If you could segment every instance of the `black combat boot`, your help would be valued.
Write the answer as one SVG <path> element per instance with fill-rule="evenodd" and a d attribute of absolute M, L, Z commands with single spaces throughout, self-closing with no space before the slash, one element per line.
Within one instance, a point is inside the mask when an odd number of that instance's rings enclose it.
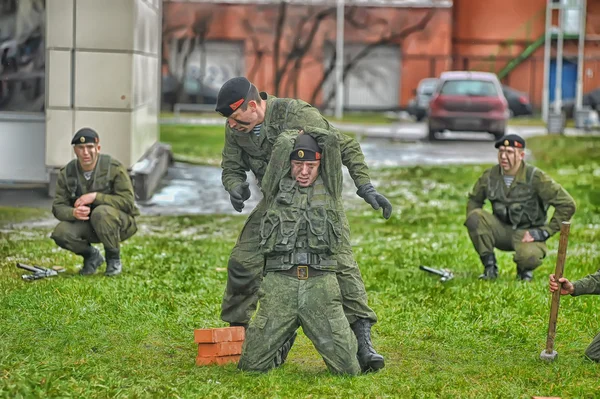
<path fill-rule="evenodd" d="M 495 280 L 498 276 L 498 269 L 496 261 L 495 254 L 491 253 L 486 255 L 481 256 L 481 260 L 484 266 L 484 272 L 479 277 L 479 279 L 488 280 Z"/>
<path fill-rule="evenodd" d="M 122 272 L 122 266 L 120 256 L 120 249 L 106 249 L 105 252 L 106 257 L 107 265 L 105 273 L 105 276 L 116 276 Z"/>
<path fill-rule="evenodd" d="M 384 357 L 376 352 L 372 345 L 370 334 L 371 330 L 371 322 L 367 319 L 359 319 L 350 325 L 357 339 L 358 349 L 357 358 L 363 373 L 375 372 L 385 367 Z"/>
<path fill-rule="evenodd" d="M 274 367 L 278 367 L 282 365 L 285 361 L 297 336 L 297 332 L 296 331 L 288 338 L 277 352 L 274 361 Z"/>
<path fill-rule="evenodd" d="M 91 275 L 95 273 L 97 269 L 104 261 L 104 259 L 98 249 L 90 245 L 86 252 L 82 254 L 84 260 L 82 269 L 79 272 L 79 274 L 84 276 L 87 275 Z"/>
<path fill-rule="evenodd" d="M 531 282 L 533 278 L 533 271 L 531 270 L 525 270 L 523 271 L 517 270 L 517 279 L 526 282 Z"/>

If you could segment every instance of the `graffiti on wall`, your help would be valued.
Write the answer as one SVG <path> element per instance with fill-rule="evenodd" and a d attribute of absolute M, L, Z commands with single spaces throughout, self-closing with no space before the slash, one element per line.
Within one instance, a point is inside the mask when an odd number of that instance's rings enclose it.
<path fill-rule="evenodd" d="M 0 0 L 0 111 L 33 112 L 44 112 L 45 84 L 45 0 Z"/>

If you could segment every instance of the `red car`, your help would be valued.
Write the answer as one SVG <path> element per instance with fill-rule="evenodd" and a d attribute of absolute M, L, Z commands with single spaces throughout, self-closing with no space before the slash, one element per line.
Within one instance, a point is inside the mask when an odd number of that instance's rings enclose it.
<path fill-rule="evenodd" d="M 442 73 L 440 80 L 433 95 L 429 106 L 428 135 L 430 140 L 436 140 L 436 133 L 446 130 L 455 131 L 489 132 L 497 138 L 504 136 L 509 116 L 509 110 L 507 101 L 503 93 L 501 85 L 496 75 L 491 73 L 481 72 L 452 71 Z"/>

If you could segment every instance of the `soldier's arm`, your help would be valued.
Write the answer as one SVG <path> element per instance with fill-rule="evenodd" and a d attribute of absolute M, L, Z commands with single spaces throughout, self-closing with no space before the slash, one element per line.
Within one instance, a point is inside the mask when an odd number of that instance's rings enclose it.
<path fill-rule="evenodd" d="M 52 207 L 52 212 L 55 217 L 60 221 L 75 221 L 78 220 L 74 217 L 73 212 L 74 208 L 71 204 L 69 193 L 67 187 L 66 176 L 62 168 L 58 175 L 56 191 Z"/>
<path fill-rule="evenodd" d="M 242 159 L 242 154 L 243 150 L 239 146 L 233 139 L 227 127 L 226 127 L 224 147 L 222 153 L 222 160 L 221 164 L 222 172 L 222 184 L 227 191 L 230 191 L 240 184 L 246 181 L 246 173 L 249 169 Z"/>
<path fill-rule="evenodd" d="M 292 115 L 290 119 L 296 119 L 291 127 L 296 128 L 302 128 L 305 126 L 311 126 L 327 130 L 338 137 L 342 159 L 342 163 L 346 166 L 357 188 L 370 183 L 370 179 L 367 166 L 359 143 L 353 138 L 342 133 L 328 122 L 320 113 L 317 109 L 304 102 L 299 101 L 292 111 Z"/>
<path fill-rule="evenodd" d="M 574 290 L 571 296 L 575 296 L 589 294 L 600 294 L 600 269 L 597 272 L 589 275 L 577 281 L 573 282 Z"/>
<path fill-rule="evenodd" d="M 124 166 L 118 165 L 114 180 L 113 189 L 113 194 L 97 193 L 94 204 L 101 205 L 108 205 L 129 214 L 133 213 L 135 206 L 135 199 L 133 187 L 131 180 Z"/>
<path fill-rule="evenodd" d="M 556 182 L 541 170 L 537 169 L 532 182 L 539 196 L 546 205 L 550 205 L 554 207 L 554 212 L 550 221 L 547 225 L 541 228 L 548 232 L 551 236 L 558 232 L 563 221 L 569 221 L 576 210 L 576 205 L 573 199 L 561 185 Z"/>
<path fill-rule="evenodd" d="M 486 199 L 486 195 L 485 188 L 488 178 L 489 171 L 486 171 L 478 180 L 474 185 L 472 189 L 468 195 L 467 210 L 467 216 L 472 210 L 482 208 Z"/>

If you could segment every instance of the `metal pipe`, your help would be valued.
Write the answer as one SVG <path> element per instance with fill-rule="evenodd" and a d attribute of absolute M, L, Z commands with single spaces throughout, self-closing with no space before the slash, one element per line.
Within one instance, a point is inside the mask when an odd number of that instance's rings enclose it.
<path fill-rule="evenodd" d="M 344 60 L 344 0 L 337 0 L 337 12 L 336 51 L 336 101 L 335 114 L 336 118 L 341 119 L 343 116 L 344 88 L 343 76 Z"/>
<path fill-rule="evenodd" d="M 586 0 L 579 0 L 580 16 L 580 22 L 578 44 L 578 64 L 576 98 L 576 111 L 582 109 L 583 103 L 583 90 L 584 68 L 584 59 L 586 27 L 586 12 L 587 8 L 586 4 Z"/>
<path fill-rule="evenodd" d="M 556 114 L 560 114 L 562 107 L 562 90 L 563 56 L 564 32 L 564 3 L 561 3 L 559 10 L 559 14 L 558 18 L 559 22 L 558 27 L 557 53 L 556 58 L 556 68 L 555 91 L 555 105 L 554 110 Z"/>
<path fill-rule="evenodd" d="M 552 0 L 547 0 L 545 34 L 544 57 L 544 70 L 543 83 L 542 106 L 542 118 L 546 124 L 548 120 L 549 104 L 549 92 L 550 94 L 549 86 L 550 64 L 551 40 L 552 40 L 551 33 L 552 11 Z"/>

